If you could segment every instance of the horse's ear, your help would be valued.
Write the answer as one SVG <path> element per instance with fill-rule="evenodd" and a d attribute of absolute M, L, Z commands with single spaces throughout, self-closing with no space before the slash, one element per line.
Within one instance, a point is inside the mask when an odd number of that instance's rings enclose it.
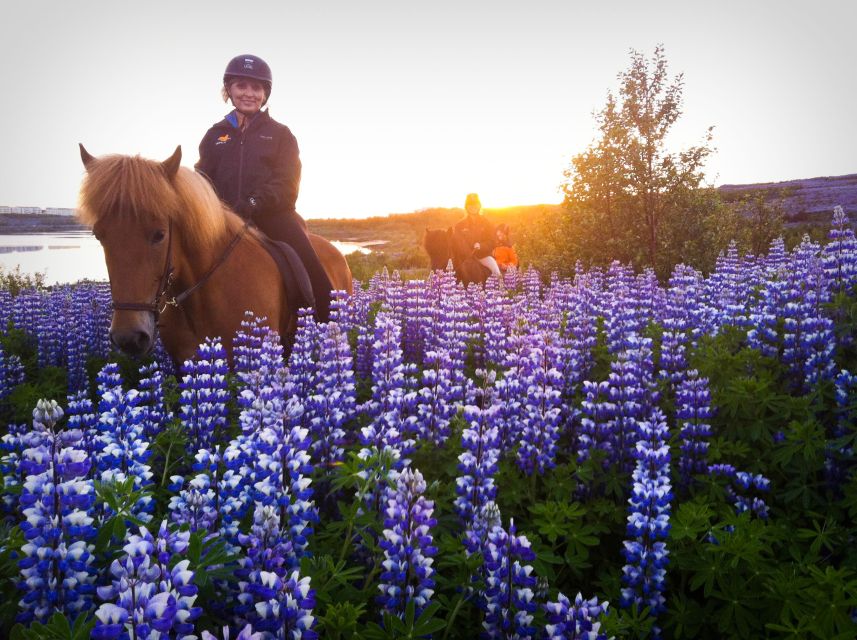
<path fill-rule="evenodd" d="M 171 157 L 161 163 L 161 165 L 167 177 L 171 182 L 176 175 L 180 165 L 182 154 L 180 145 L 178 145 Z"/>
<path fill-rule="evenodd" d="M 87 170 L 89 169 L 96 159 L 86 150 L 82 143 L 79 143 L 80 154 L 83 164 Z"/>

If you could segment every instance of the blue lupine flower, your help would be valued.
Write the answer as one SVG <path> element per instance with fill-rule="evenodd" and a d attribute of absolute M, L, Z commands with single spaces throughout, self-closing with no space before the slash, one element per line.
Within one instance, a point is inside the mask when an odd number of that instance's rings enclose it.
<path fill-rule="evenodd" d="M 301 578 L 299 573 L 296 569 L 287 578 L 283 578 L 272 572 L 260 572 L 260 582 L 263 588 L 264 599 L 254 605 L 260 620 L 253 626 L 269 633 L 269 637 L 279 640 L 315 640 L 318 636 L 314 630 L 315 620 L 312 611 L 315 605 L 315 593 L 310 587 L 310 577 Z"/>
<path fill-rule="evenodd" d="M 227 425 L 229 392 L 226 377 L 228 370 L 226 352 L 219 338 L 209 338 L 198 348 L 196 360 L 186 360 L 182 367 L 180 406 L 179 412 L 187 434 L 189 452 L 195 452 L 201 449 L 210 449 L 223 438 L 223 433 Z"/>
<path fill-rule="evenodd" d="M 403 618 L 408 602 L 414 601 L 417 617 L 430 602 L 434 585 L 432 563 L 437 550 L 432 544 L 431 528 L 437 524 L 433 516 L 433 502 L 422 497 L 426 487 L 422 474 L 417 470 L 407 468 L 397 475 L 395 487 L 388 488 L 384 524 L 383 539 L 378 543 L 384 552 L 383 570 L 381 574 L 379 588 L 382 594 L 378 599 L 383 612 Z"/>
<path fill-rule="evenodd" d="M 16 387 L 24 381 L 24 367 L 19 357 L 14 354 L 5 355 L 1 344 L 0 346 L 0 402 L 7 398 Z"/>
<path fill-rule="evenodd" d="M 306 308 L 299 310 L 298 323 L 293 346 L 288 361 L 289 380 L 294 387 L 294 393 L 301 398 L 306 398 L 314 393 L 319 373 L 318 369 L 321 334 L 319 326 L 314 319 L 312 309 Z"/>
<path fill-rule="evenodd" d="M 235 637 L 235 640 L 264 640 L 263 636 L 261 632 L 254 632 L 251 624 L 246 624 Z M 219 638 L 207 631 L 202 631 L 202 640 L 231 640 L 231 636 L 229 627 L 224 627 L 222 630 L 222 636 Z"/>
<path fill-rule="evenodd" d="M 666 297 L 661 323 L 663 327 L 660 367 L 660 376 L 669 380 L 674 389 L 685 378 L 687 370 L 687 350 L 698 339 L 700 320 L 696 317 L 699 313 L 702 275 L 694 269 L 681 264 L 676 266 L 670 279 L 670 286 Z"/>
<path fill-rule="evenodd" d="M 141 367 L 140 371 L 141 377 L 139 383 L 140 400 L 139 405 L 142 411 L 143 434 L 152 441 L 161 431 L 168 422 L 172 419 L 172 415 L 166 405 L 164 397 L 164 376 L 157 362 Z"/>
<path fill-rule="evenodd" d="M 854 424 L 857 424 L 857 404 L 854 400 L 857 395 L 857 377 L 846 370 L 841 370 L 834 380 L 836 416 L 836 421 L 825 451 L 825 473 L 830 483 L 835 487 L 848 476 L 849 463 L 853 460 L 854 452 L 850 445 L 837 449 L 833 443 L 847 435 Z"/>
<path fill-rule="evenodd" d="M 823 250 L 822 256 L 824 272 L 832 293 L 851 290 L 857 282 L 857 240 L 848 218 L 841 206 L 835 206 L 832 225 L 828 235 L 829 241 Z"/>
<path fill-rule="evenodd" d="M 517 454 L 517 465 L 528 475 L 535 473 L 543 474 L 555 466 L 556 446 L 560 433 L 563 379 L 559 368 L 563 353 L 557 344 L 557 336 L 540 335 L 538 344 L 532 346 L 519 362 L 515 373 L 520 379 L 520 387 L 526 394 L 521 410 L 520 444 Z"/>
<path fill-rule="evenodd" d="M 610 401 L 610 382 L 606 381 L 599 382 L 583 381 L 584 398 L 581 404 L 580 433 L 578 439 L 578 460 L 582 462 L 592 457 L 593 453 L 599 450 L 610 452 L 613 446 L 610 436 L 610 426 L 616 415 L 616 404 Z M 605 458 L 604 465 L 608 464 L 609 460 Z"/>
<path fill-rule="evenodd" d="M 638 423 L 648 415 L 655 400 L 652 389 L 653 381 L 653 367 L 651 347 L 651 340 L 628 334 L 624 339 L 625 349 L 619 353 L 619 359 L 611 363 L 611 372 L 608 377 L 610 402 L 613 406 L 613 417 L 608 426 L 610 433 L 610 461 L 624 471 L 630 470 L 635 455 L 634 450 L 638 437 Z"/>
<path fill-rule="evenodd" d="M 664 586 L 668 561 L 668 550 L 664 541 L 668 536 L 672 495 L 670 480 L 670 457 L 668 441 L 669 435 L 665 419 L 660 410 L 654 410 L 649 421 L 640 421 L 638 425 L 640 436 L 636 446 L 637 465 L 632 475 L 633 483 L 632 495 L 629 501 L 629 512 L 627 528 L 628 539 L 624 544 L 623 554 L 627 562 L 623 569 L 622 581 L 626 585 L 622 590 L 621 606 L 628 607 L 635 603 L 641 608 L 650 607 L 650 615 L 656 617 L 665 611 Z M 653 631 L 656 637 L 661 634 L 656 627 Z"/>
<path fill-rule="evenodd" d="M 536 638 L 536 630 L 532 623 L 537 604 L 533 601 L 536 582 L 531 565 L 525 563 L 533 561 L 535 557 L 526 536 L 517 536 L 514 524 L 511 520 L 508 532 L 498 525 L 490 531 L 484 550 L 485 608 L 484 630 L 482 637 L 492 639 L 517 638 L 521 640 Z"/>
<path fill-rule="evenodd" d="M 25 474 L 21 464 L 23 450 L 27 447 L 26 438 L 29 428 L 23 424 L 9 424 L 7 433 L 0 437 L 0 475 L 3 492 L 0 498 L 0 512 L 6 516 L 17 519 L 17 515 L 20 511 L 18 505 L 18 494 L 25 479 Z"/>
<path fill-rule="evenodd" d="M 497 472 L 499 456 L 499 435 L 497 427 L 494 423 L 494 416 L 497 410 L 495 404 L 483 410 L 476 406 L 469 405 L 464 407 L 464 417 L 468 426 L 462 431 L 462 446 L 464 450 L 459 456 L 459 476 L 456 480 L 456 498 L 454 506 L 466 529 L 471 528 L 474 518 L 486 504 L 495 500 L 497 489 L 494 483 L 494 476 Z"/>
<path fill-rule="evenodd" d="M 66 415 L 68 428 L 81 431 L 81 439 L 77 447 L 85 451 L 90 460 L 96 460 L 102 448 L 98 427 L 99 415 L 85 391 L 81 391 L 67 398 L 67 406 Z M 91 465 L 88 477 L 95 478 L 98 470 L 96 465 Z"/>
<path fill-rule="evenodd" d="M 425 367 L 422 372 L 422 387 L 417 391 L 416 410 L 416 429 L 422 441 L 431 443 L 436 446 L 443 446 L 450 433 L 449 425 L 456 412 L 456 408 L 451 400 L 452 394 L 452 381 L 450 376 L 451 360 L 444 350 L 438 351 L 429 351 L 425 353 Z"/>
<path fill-rule="evenodd" d="M 91 513 L 94 497 L 93 481 L 86 479 L 90 463 L 86 453 L 76 447 L 81 437 L 80 430 L 58 430 L 57 423 L 63 414 L 56 402 L 40 400 L 33 412 L 33 431 L 23 436 L 27 448 L 22 452 L 21 469 L 26 474 L 20 498 L 20 505 L 24 519 L 20 526 L 27 542 L 22 546 L 19 564 L 22 579 L 18 587 L 24 591 L 19 620 L 26 623 L 36 620 L 44 622 L 56 611 L 73 618 L 90 607 L 95 570 L 91 566 L 93 559 L 89 542 L 95 535 Z"/>
<path fill-rule="evenodd" d="M 770 488 L 770 480 L 762 475 L 739 471 L 732 465 L 721 463 L 708 465 L 708 473 L 713 476 L 722 476 L 727 478 L 730 482 L 726 489 L 727 498 L 733 501 L 736 512 L 740 513 L 749 511 L 766 520 L 768 516 L 767 503 L 758 495 L 754 496 L 747 493 L 753 490 L 761 494 L 767 493 Z"/>
<path fill-rule="evenodd" d="M 249 534 L 239 534 L 239 541 L 248 553 L 241 561 L 241 567 L 236 573 L 239 579 L 239 591 L 235 613 L 242 624 L 252 624 L 255 629 L 270 634 L 263 637 L 285 638 L 314 638 L 312 609 L 314 605 L 314 595 L 309 586 L 309 578 L 301 579 L 293 560 L 294 554 L 291 534 L 287 527 L 282 526 L 277 506 L 258 504 L 255 509 L 253 525 Z"/>
<path fill-rule="evenodd" d="M 676 392 L 676 422 L 680 425 L 682 442 L 681 447 L 682 453 L 678 465 L 683 487 L 689 486 L 693 474 L 704 473 L 707 468 L 707 454 L 711 432 L 710 420 L 713 416 L 713 412 L 707 378 L 699 378 L 696 370 L 690 370 L 687 378 L 680 383 Z"/>
<path fill-rule="evenodd" d="M 545 634 L 548 640 L 607 640 L 607 634 L 600 631 L 601 623 L 598 619 L 606 613 L 608 605 L 606 601 L 599 603 L 596 597 L 585 600 L 579 592 L 572 604 L 564 594 L 559 592 L 557 602 L 548 602 L 544 607 L 549 621 L 545 628 Z"/>
<path fill-rule="evenodd" d="M 143 436 L 142 413 L 139 407 L 139 393 L 135 390 L 124 391 L 118 367 L 115 363 L 109 363 L 102 368 L 97 377 L 100 397 L 98 409 L 99 413 L 96 461 L 98 466 L 100 480 L 104 482 L 120 481 L 133 477 L 135 490 L 141 490 L 151 484 L 153 475 L 150 467 L 147 463 L 150 456 L 149 441 Z M 134 515 L 145 522 L 151 518 L 150 513 L 154 507 L 154 502 L 150 496 L 143 496 L 133 510 Z"/>
<path fill-rule="evenodd" d="M 201 609 L 193 606 L 197 592 L 187 559 L 173 563 L 171 559 L 187 550 L 188 534 L 171 533 L 163 522 L 156 538 L 144 527 L 140 527 L 139 535 L 129 535 L 123 548 L 125 554 L 113 561 L 110 567 L 111 584 L 97 588 L 99 597 L 106 602 L 96 612 L 96 624 L 91 637 L 98 639 L 134 638 L 155 640 L 163 634 L 180 638 L 193 637 L 194 621 L 201 613 Z"/>
<path fill-rule="evenodd" d="M 360 456 L 369 457 L 371 449 L 383 450 L 388 448 L 397 450 L 400 460 L 398 466 L 404 466 L 404 457 L 412 451 L 414 443 L 410 437 L 416 421 L 412 414 L 416 400 L 414 376 L 415 366 L 404 364 L 401 346 L 401 330 L 391 313 L 381 310 L 376 317 L 375 341 L 373 345 L 372 384 L 372 398 L 360 408 L 372 421 L 361 430 L 360 441 L 365 446 Z"/>
<path fill-rule="evenodd" d="M 318 368 L 319 375 L 314 392 L 307 400 L 308 425 L 312 436 L 311 454 L 316 464 L 326 468 L 344 460 L 344 444 L 347 436 L 343 426 L 354 417 L 356 406 L 356 393 L 351 352 L 347 337 L 336 322 L 330 321 L 322 330 Z"/>

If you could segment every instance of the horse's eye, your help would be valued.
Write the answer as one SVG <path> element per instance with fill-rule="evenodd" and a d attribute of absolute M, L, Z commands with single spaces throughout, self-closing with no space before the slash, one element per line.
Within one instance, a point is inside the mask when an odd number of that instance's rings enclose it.
<path fill-rule="evenodd" d="M 153 232 L 151 238 L 151 244 L 158 244 L 164 240 L 166 234 L 164 230 L 159 229 Z"/>

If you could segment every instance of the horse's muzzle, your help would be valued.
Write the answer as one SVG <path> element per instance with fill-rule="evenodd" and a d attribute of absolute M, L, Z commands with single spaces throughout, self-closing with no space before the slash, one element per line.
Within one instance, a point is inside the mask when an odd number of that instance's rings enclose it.
<path fill-rule="evenodd" d="M 113 345 L 127 355 L 134 357 L 141 357 L 146 355 L 152 350 L 154 343 L 152 335 L 144 331 L 134 330 L 118 330 L 116 331 L 110 330 L 110 339 Z"/>

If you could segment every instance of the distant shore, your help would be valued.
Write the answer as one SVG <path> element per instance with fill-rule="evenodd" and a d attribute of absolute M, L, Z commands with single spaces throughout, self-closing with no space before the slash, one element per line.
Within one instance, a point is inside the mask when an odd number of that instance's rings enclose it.
<path fill-rule="evenodd" d="M 41 215 L 30 214 L 0 214 L 0 234 L 15 235 L 21 234 L 50 233 L 69 231 L 85 231 L 86 227 L 77 222 L 76 218 L 69 216 Z"/>

